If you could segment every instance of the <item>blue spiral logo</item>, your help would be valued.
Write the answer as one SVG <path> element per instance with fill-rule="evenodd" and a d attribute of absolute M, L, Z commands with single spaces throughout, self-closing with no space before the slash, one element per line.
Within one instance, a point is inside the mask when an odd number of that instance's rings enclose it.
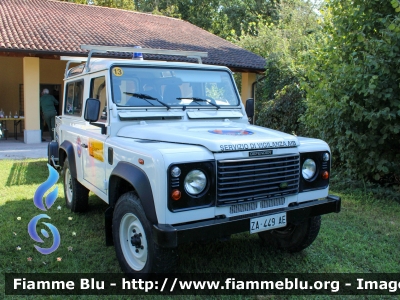
<path fill-rule="evenodd" d="M 43 211 L 47 211 L 48 208 L 49 210 L 56 200 L 58 195 L 58 186 L 46 196 L 44 203 L 43 202 L 43 197 L 46 192 L 58 182 L 59 176 L 56 170 L 48 164 L 49 176 L 47 180 L 39 186 L 34 195 L 33 199 L 34 205 L 38 208 Z M 42 248 L 36 245 L 34 245 L 38 252 L 45 255 L 49 254 L 53 252 L 59 247 L 60 243 L 60 236 L 59 232 L 55 226 L 49 223 L 43 222 L 41 223 L 49 228 L 54 238 L 52 246 L 49 248 Z M 28 232 L 31 238 L 35 241 L 41 243 L 45 242 L 38 236 L 36 228 L 38 221 L 43 218 L 52 219 L 46 214 L 41 214 L 32 218 L 28 225 Z M 49 233 L 45 229 L 41 229 L 41 233 L 45 238 L 49 238 Z"/>
<path fill-rule="evenodd" d="M 42 248 L 36 245 L 33 246 L 42 254 L 46 254 L 45 255 L 49 254 L 53 252 L 59 247 L 60 243 L 60 236 L 59 232 L 55 226 L 51 224 L 43 222 L 41 222 L 49 228 L 54 238 L 53 245 L 49 248 Z M 37 224 L 40 219 L 42 218 L 46 218 L 51 219 L 48 215 L 44 214 L 41 214 L 36 216 L 29 222 L 28 227 L 28 232 L 31 238 L 37 242 L 41 243 L 45 242 L 38 236 L 36 229 Z M 45 238 L 49 238 L 49 233 L 44 229 L 42 229 L 41 232 Z"/>

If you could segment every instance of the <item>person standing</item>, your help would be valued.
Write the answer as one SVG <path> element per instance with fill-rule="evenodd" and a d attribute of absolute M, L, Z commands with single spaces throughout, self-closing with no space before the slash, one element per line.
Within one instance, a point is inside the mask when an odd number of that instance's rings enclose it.
<path fill-rule="evenodd" d="M 43 114 L 41 110 L 40 111 L 40 124 L 41 136 L 42 142 L 46 141 L 46 139 L 44 139 L 43 134 L 44 125 L 43 122 L 44 124 Z"/>
<path fill-rule="evenodd" d="M 57 114 L 55 107 L 59 103 L 53 96 L 49 94 L 49 90 L 47 89 L 43 89 L 41 98 L 40 99 L 40 104 L 41 110 L 43 114 L 43 117 L 50 131 L 52 141 L 54 138 L 54 131 L 53 131 L 55 127 L 55 117 Z"/>

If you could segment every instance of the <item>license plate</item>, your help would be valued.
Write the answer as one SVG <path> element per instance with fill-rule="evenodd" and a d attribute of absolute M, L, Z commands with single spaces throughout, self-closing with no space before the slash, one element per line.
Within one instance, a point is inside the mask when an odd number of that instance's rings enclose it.
<path fill-rule="evenodd" d="M 282 213 L 280 213 L 272 215 L 265 216 L 257 218 L 250 219 L 250 233 L 255 233 L 273 229 L 277 228 L 284 227 L 287 225 L 286 216 L 286 212 Z"/>

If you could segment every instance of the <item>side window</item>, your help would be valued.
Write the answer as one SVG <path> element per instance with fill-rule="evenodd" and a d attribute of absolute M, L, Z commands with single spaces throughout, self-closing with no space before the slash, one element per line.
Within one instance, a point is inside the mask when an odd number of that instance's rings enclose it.
<path fill-rule="evenodd" d="M 100 114 L 98 120 L 100 122 L 107 122 L 107 98 L 105 77 L 103 76 L 101 77 L 93 78 L 91 81 L 91 86 L 90 93 L 89 97 L 92 98 L 99 99 L 101 104 L 100 109 Z"/>
<path fill-rule="evenodd" d="M 67 115 L 81 116 L 82 114 L 83 98 L 83 88 L 84 84 L 83 80 L 81 81 L 71 82 L 67 84 L 66 89 L 66 95 L 65 99 L 66 99 L 64 110 L 64 113 Z"/>

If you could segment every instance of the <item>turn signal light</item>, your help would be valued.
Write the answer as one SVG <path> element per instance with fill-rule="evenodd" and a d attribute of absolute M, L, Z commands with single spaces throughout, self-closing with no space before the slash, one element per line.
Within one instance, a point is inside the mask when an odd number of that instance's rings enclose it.
<path fill-rule="evenodd" d="M 171 198 L 176 201 L 180 200 L 181 198 L 181 192 L 179 190 L 175 189 L 176 190 L 173 190 L 171 194 Z"/>
<path fill-rule="evenodd" d="M 329 172 L 328 171 L 324 171 L 322 174 L 322 179 L 326 179 L 325 180 L 329 178 Z"/>

